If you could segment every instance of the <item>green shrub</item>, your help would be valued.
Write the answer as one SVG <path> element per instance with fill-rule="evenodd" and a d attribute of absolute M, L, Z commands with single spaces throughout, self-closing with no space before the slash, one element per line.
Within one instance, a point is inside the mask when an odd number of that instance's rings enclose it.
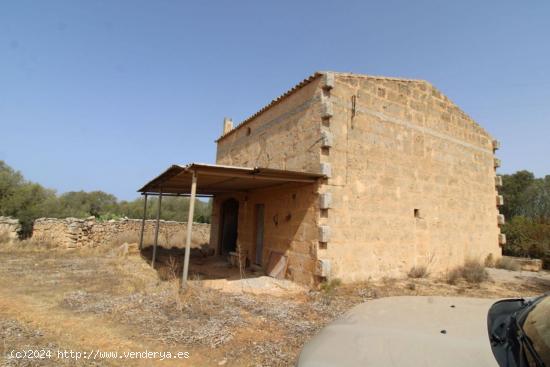
<path fill-rule="evenodd" d="M 334 292 L 336 288 L 340 286 L 342 283 L 340 279 L 336 278 L 329 280 L 320 284 L 320 287 L 321 291 L 326 292 L 324 293 L 330 294 Z"/>
<path fill-rule="evenodd" d="M 532 219 L 525 217 L 518 216 L 513 218 L 501 228 L 507 237 L 507 242 L 503 248 L 503 255 L 513 256 L 535 258 L 544 258 L 550 256 L 550 223 L 546 221 Z"/>

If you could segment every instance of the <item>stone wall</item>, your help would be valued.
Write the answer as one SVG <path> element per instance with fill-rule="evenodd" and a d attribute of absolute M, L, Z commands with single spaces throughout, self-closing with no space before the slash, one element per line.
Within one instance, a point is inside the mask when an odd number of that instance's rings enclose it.
<path fill-rule="evenodd" d="M 20 224 L 18 220 L 13 218 L 0 216 L 0 241 L 5 241 L 10 242 L 18 239 L 18 234 L 21 228 Z"/>
<path fill-rule="evenodd" d="M 214 201 L 212 216 L 212 236 L 211 247 L 219 252 L 218 244 L 219 226 L 223 202 L 228 199 L 236 199 L 239 203 L 237 244 L 245 251 L 250 263 L 256 263 L 256 258 L 260 259 L 259 264 L 266 268 L 272 252 L 284 254 L 288 259 L 288 264 L 286 277 L 300 284 L 313 285 L 314 279 L 317 239 L 317 185 L 310 184 L 306 185 L 288 184 L 272 189 L 256 190 L 245 194 L 239 193 L 217 196 Z M 257 207 L 258 203 L 265 205 L 264 218 L 263 250 L 261 255 L 256 256 L 256 239 Z"/>
<path fill-rule="evenodd" d="M 93 216 L 87 219 L 65 218 L 67 219 L 43 218 L 37 219 L 34 223 L 32 239 L 38 241 L 42 241 L 52 246 L 68 248 L 90 247 L 119 245 L 125 242 L 132 243 L 138 243 L 140 234 L 142 221 L 138 219 L 124 219 L 99 222 Z M 160 220 L 159 245 L 166 247 L 184 247 L 187 224 L 173 221 L 166 221 Z M 193 246 L 199 246 L 209 242 L 210 225 L 202 223 L 193 223 Z M 147 220 L 144 233 L 144 246 L 153 245 L 156 224 L 156 220 Z"/>
<path fill-rule="evenodd" d="M 282 248 L 289 257 L 290 276 L 304 284 L 332 277 L 351 282 L 386 276 L 404 276 L 413 266 L 426 265 L 433 274 L 463 264 L 466 259 L 484 260 L 488 255 L 498 260 L 505 238 L 498 227 L 504 221 L 497 208 L 503 201 L 496 188 L 501 182 L 494 169 L 500 165 L 493 152 L 498 146 L 489 134 L 430 83 L 423 81 L 328 72 L 317 74 L 303 82 L 218 140 L 217 164 L 252 167 L 256 166 L 327 174 L 328 179 L 301 191 L 282 186 L 273 192 L 254 191 L 214 198 L 211 245 L 217 247 L 219 212 L 224 198 L 233 197 L 239 201 L 238 242 L 249 250 L 250 259 L 254 252 L 254 203 L 266 203 L 266 248 Z M 267 230 L 273 215 L 281 220 L 281 213 L 290 220 L 284 225 Z M 307 200 L 293 202 L 296 195 Z"/>
<path fill-rule="evenodd" d="M 543 269 L 543 261 L 540 259 L 536 259 L 526 258 L 507 256 L 503 256 L 503 260 L 507 260 L 517 267 L 518 270 L 525 271 L 538 272 Z"/>
<path fill-rule="evenodd" d="M 320 78 L 316 78 L 301 88 L 297 89 L 266 109 L 247 120 L 246 125 L 232 131 L 218 140 L 216 164 L 250 167 L 262 167 L 295 171 L 319 173 L 320 169 L 321 127 L 320 122 L 323 117 L 322 88 L 324 81 Z M 267 267 L 271 252 L 283 253 L 288 259 L 287 277 L 296 282 L 309 285 L 313 284 L 316 255 L 317 233 L 317 184 L 301 185 L 285 184 L 274 189 L 256 190 L 245 194 L 237 192 L 233 194 L 219 195 L 214 198 L 212 215 L 211 246 L 219 253 L 219 234 L 220 210 L 224 201 L 230 198 L 236 199 L 239 203 L 238 228 L 238 245 L 247 252 L 249 261 L 255 264 L 256 254 L 256 204 L 265 204 L 264 223 L 264 246 L 260 265 Z"/>
<path fill-rule="evenodd" d="M 499 199 L 495 184 L 496 180 L 493 139 L 489 134 L 433 86 L 424 81 L 350 75 L 336 73 L 334 86 L 328 98 L 334 114 L 324 125 L 333 137 L 333 147 L 321 153 L 322 161 L 331 166 L 331 177 L 321 189 L 321 193 L 330 193 L 333 202 L 320 223 L 330 228 L 331 236 L 324 248 L 319 250 L 318 256 L 331 262 L 332 276 L 351 282 L 386 276 L 403 276 L 414 266 L 427 265 L 432 274 L 463 264 L 466 259 L 484 260 L 489 254 L 495 259 L 500 258 L 499 229 L 497 222 Z"/>
<path fill-rule="evenodd" d="M 258 114 L 247 120 L 246 126 L 232 130 L 218 140 L 216 164 L 249 167 L 260 167 L 307 172 L 319 172 L 319 160 L 318 151 L 320 147 L 320 126 L 318 122 L 321 118 L 321 94 L 319 86 L 322 82 L 316 79 L 309 84 L 287 96 L 284 100 L 271 106 L 262 113 Z"/>

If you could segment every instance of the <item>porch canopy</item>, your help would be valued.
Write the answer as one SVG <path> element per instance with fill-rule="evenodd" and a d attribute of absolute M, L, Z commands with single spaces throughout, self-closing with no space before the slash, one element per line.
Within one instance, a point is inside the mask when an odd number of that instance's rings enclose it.
<path fill-rule="evenodd" d="M 310 173 L 264 168 L 257 167 L 253 168 L 195 163 L 184 165 L 173 165 L 160 175 L 137 191 L 143 194 L 168 194 L 185 195 L 190 193 L 194 174 L 199 180 L 196 189 L 196 194 L 204 196 L 210 196 L 223 193 L 245 191 L 261 189 L 288 183 L 313 183 L 325 176 L 321 174 Z"/>
<path fill-rule="evenodd" d="M 157 210 L 155 233 L 152 258 L 152 267 L 155 267 L 156 252 L 158 243 L 159 227 L 161 212 L 162 197 L 167 195 L 190 196 L 186 241 L 186 247 L 183 267 L 182 286 L 186 287 L 187 281 L 195 199 L 196 195 L 207 196 L 213 196 L 219 194 L 235 192 L 245 192 L 251 190 L 268 188 L 289 183 L 296 183 L 311 184 L 326 176 L 322 174 L 299 172 L 257 167 L 253 168 L 192 163 L 187 165 L 173 165 L 160 175 L 138 190 L 145 196 L 139 247 L 142 250 L 147 207 L 147 198 L 150 194 L 159 196 L 159 203 Z"/>

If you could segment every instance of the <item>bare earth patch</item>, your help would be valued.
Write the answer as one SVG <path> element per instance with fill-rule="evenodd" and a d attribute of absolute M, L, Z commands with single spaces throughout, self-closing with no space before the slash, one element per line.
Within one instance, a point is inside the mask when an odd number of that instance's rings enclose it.
<path fill-rule="evenodd" d="M 138 254 L 122 258 L 105 251 L 62 251 L 0 250 L 0 334 L 2 338 L 0 364 L 11 366 L 76 365 L 106 366 L 118 365 L 259 366 L 292 366 L 301 347 L 322 327 L 357 304 L 375 298 L 396 295 L 440 295 L 497 298 L 535 295 L 550 290 L 550 275 L 489 269 L 490 279 L 476 286 L 462 281 L 450 286 L 443 280 L 429 278 L 407 279 L 385 279 L 375 282 L 327 287 L 323 291 L 277 292 L 277 296 L 239 291 L 238 287 L 220 289 L 209 285 L 208 281 L 195 280 L 186 294 L 180 294 L 177 281 L 161 281 L 157 273 Z M 189 352 L 191 358 L 184 360 L 126 360 L 108 359 L 72 361 L 54 358 L 49 360 L 16 360 L 7 358 L 10 350 L 49 348 L 53 350 L 156 351 Z"/>

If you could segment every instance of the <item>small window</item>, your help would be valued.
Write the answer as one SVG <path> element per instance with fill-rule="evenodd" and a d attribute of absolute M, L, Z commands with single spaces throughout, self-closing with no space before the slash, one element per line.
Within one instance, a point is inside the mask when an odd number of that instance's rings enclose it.
<path fill-rule="evenodd" d="M 251 129 L 249 126 L 247 129 L 247 134 L 246 132 L 247 136 L 249 136 L 251 135 Z"/>
<path fill-rule="evenodd" d="M 420 209 L 415 208 L 414 211 L 414 216 L 415 218 L 419 218 L 420 220 L 421 216 Z"/>

